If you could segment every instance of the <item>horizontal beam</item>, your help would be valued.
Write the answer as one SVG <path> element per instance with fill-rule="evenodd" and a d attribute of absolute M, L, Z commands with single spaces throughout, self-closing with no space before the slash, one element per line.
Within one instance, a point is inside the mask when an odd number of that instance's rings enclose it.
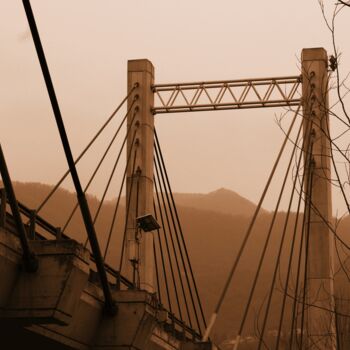
<path fill-rule="evenodd" d="M 292 106 L 299 105 L 301 101 L 301 95 L 299 90 L 301 83 L 301 76 L 287 76 L 283 77 L 265 78 L 252 79 L 230 80 L 203 82 L 195 82 L 168 84 L 158 84 L 151 86 L 155 95 L 155 106 L 152 110 L 154 114 L 183 112 L 206 111 L 218 110 L 237 109 Z"/>

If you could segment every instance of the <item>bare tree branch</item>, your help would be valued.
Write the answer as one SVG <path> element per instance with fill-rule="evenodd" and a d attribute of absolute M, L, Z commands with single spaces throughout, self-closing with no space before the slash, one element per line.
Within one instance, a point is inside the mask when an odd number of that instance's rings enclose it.
<path fill-rule="evenodd" d="M 350 3 L 345 3 L 344 1 L 340 0 L 338 0 L 338 2 L 345 6 L 350 7 Z"/>

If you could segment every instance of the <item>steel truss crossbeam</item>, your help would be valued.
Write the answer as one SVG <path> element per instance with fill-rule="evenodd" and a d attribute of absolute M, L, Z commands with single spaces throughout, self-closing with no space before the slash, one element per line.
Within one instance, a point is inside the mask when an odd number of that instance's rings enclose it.
<path fill-rule="evenodd" d="M 301 85 L 301 76 L 289 76 L 285 77 L 250 79 L 200 82 L 169 84 L 156 84 L 152 86 L 155 97 L 155 106 L 152 110 L 154 114 L 165 113 L 203 111 L 234 109 L 255 108 L 267 107 L 290 106 L 300 105 L 301 100 L 301 94 L 298 90 Z"/>

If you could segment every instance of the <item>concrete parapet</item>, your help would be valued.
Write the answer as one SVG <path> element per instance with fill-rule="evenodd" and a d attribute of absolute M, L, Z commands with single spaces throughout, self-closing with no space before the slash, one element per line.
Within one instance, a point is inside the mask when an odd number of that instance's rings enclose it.
<path fill-rule="evenodd" d="M 0 300 L 0 313 L 7 304 L 12 293 L 20 271 L 19 267 L 21 263 L 21 256 L 20 254 L 21 250 L 19 241 L 17 237 L 11 234 L 9 234 L 2 228 L 0 228 L 0 273 L 1 277 Z"/>
<path fill-rule="evenodd" d="M 2 310 L 0 314 L 1 318 L 15 319 L 29 324 L 46 323 L 68 324 L 72 317 L 74 310 L 87 283 L 89 270 L 89 252 L 74 240 L 51 240 L 49 241 L 32 241 L 31 246 L 39 261 L 39 270 L 35 273 L 26 273 L 23 269 L 18 275 L 10 297 L 6 305 Z M 20 270 L 20 265 L 17 265 L 17 271 Z M 8 261 L 7 265 L 11 265 Z"/>
<path fill-rule="evenodd" d="M 181 341 L 175 337 L 172 333 L 167 331 L 165 325 L 165 321 L 158 317 L 159 310 L 153 304 L 152 295 L 144 291 L 133 290 L 117 291 L 112 291 L 113 297 L 118 305 L 118 314 L 112 317 L 103 313 L 103 296 L 101 290 L 98 285 L 89 282 L 82 294 L 70 324 L 65 326 L 56 324 L 44 325 L 34 325 L 26 328 L 40 335 L 54 340 L 70 348 L 82 350 L 93 349 L 93 350 L 110 349 L 145 349 L 154 350 L 163 349 L 176 350 L 181 348 Z"/>
<path fill-rule="evenodd" d="M 210 342 L 196 342 L 198 343 L 190 342 L 185 342 L 181 348 L 181 350 L 212 350 L 213 348 L 212 343 Z"/>
<path fill-rule="evenodd" d="M 131 290 L 125 291 L 114 291 L 113 296 L 118 305 L 118 314 L 114 317 L 105 317 L 102 321 L 96 336 L 95 344 L 93 350 L 108 349 L 120 349 L 124 348 L 131 349 L 152 349 L 151 342 L 151 337 L 157 325 L 156 310 L 152 306 L 152 299 L 150 294 L 145 291 Z"/>
<path fill-rule="evenodd" d="M 31 331 L 41 336 L 54 340 L 62 345 L 62 349 L 66 346 L 73 349 L 85 350 L 90 349 L 96 336 L 96 333 L 103 318 L 103 307 L 104 307 L 102 290 L 95 284 L 88 282 L 84 290 L 80 296 L 80 299 L 75 309 L 72 319 L 68 325 L 52 324 L 41 324 L 31 326 L 27 328 Z"/>
<path fill-rule="evenodd" d="M 209 349 L 201 343 L 195 343 L 185 337 L 185 333 L 175 327 L 167 311 L 160 307 L 153 294 L 143 290 L 112 290 L 113 298 L 119 307 L 116 316 L 111 316 L 104 312 L 104 297 L 98 279 L 89 277 L 90 267 L 90 253 L 74 240 L 34 241 L 29 242 L 39 261 L 39 270 L 34 273 L 27 273 L 22 264 L 22 252 L 18 237 L 14 232 L 0 228 L 0 270 L 4 279 L 0 286 L 0 324 L 10 334 L 16 334 L 16 339 L 10 336 L 5 339 L 5 344 L 10 343 L 12 348 L 22 348 L 29 343 L 39 350 L 54 349 L 104 350 L 108 349 L 189 350 L 205 350 Z"/>

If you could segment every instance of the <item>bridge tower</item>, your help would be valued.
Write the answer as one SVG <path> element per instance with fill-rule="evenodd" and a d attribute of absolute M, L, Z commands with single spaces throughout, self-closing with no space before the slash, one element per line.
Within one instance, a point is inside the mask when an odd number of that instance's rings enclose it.
<path fill-rule="evenodd" d="M 307 251 L 306 303 L 307 316 L 306 323 L 305 346 L 311 349 L 336 349 L 336 333 L 335 326 L 333 276 L 333 237 L 329 227 L 332 219 L 331 190 L 330 141 L 329 132 L 327 52 L 322 48 L 312 48 L 302 50 L 302 95 L 304 123 L 303 128 L 304 132 L 305 180 L 304 184 L 306 201 L 305 219 L 305 242 Z"/>
<path fill-rule="evenodd" d="M 127 188 L 126 195 L 127 225 L 125 245 L 125 263 L 126 275 L 141 289 L 153 293 L 155 289 L 154 262 L 153 243 L 153 236 L 151 232 L 145 232 L 140 230 L 137 225 L 136 218 L 153 213 L 153 171 L 154 129 L 154 117 L 152 111 L 154 100 L 154 94 L 152 90 L 152 86 L 154 82 L 154 67 L 148 59 L 128 60 L 128 92 L 136 85 L 136 88 L 128 101 L 128 108 L 132 108 L 128 116 L 128 121 L 127 126 L 128 130 L 127 151 L 128 157 L 130 153 L 130 160 L 127 172 Z"/>

